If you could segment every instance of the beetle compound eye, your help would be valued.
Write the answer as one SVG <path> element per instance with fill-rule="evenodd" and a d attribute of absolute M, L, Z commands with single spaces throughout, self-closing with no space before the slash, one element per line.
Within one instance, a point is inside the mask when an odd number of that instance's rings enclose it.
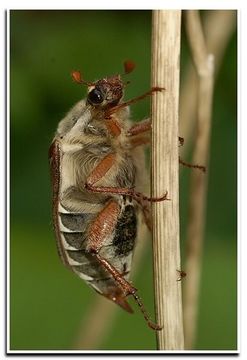
<path fill-rule="evenodd" d="M 88 101 L 92 104 L 99 104 L 103 102 L 104 98 L 102 94 L 102 92 L 95 88 L 94 90 L 93 88 L 93 90 L 89 92 L 88 97 Z"/>

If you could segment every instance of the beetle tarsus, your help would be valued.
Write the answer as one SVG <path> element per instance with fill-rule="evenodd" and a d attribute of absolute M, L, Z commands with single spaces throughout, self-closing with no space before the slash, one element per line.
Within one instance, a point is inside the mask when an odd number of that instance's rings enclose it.
<path fill-rule="evenodd" d="M 132 294 L 135 300 L 140 308 L 143 315 L 149 327 L 153 329 L 154 330 L 161 330 L 162 328 L 161 326 L 151 321 L 149 315 L 148 315 L 146 310 L 139 296 L 135 293 Z"/>
<path fill-rule="evenodd" d="M 161 331 L 163 328 L 164 327 L 157 324 L 150 321 L 149 320 L 148 325 L 151 329 L 158 331 Z"/>
<path fill-rule="evenodd" d="M 182 270 L 176 270 L 179 274 L 179 279 L 178 277 L 177 281 L 181 281 L 182 279 L 183 278 L 187 276 L 186 272 Z"/>
<path fill-rule="evenodd" d="M 194 168 L 199 170 L 205 173 L 206 171 L 206 167 L 201 165 L 193 164 L 188 163 L 184 161 L 179 157 L 179 163 L 186 167 L 190 168 Z"/>

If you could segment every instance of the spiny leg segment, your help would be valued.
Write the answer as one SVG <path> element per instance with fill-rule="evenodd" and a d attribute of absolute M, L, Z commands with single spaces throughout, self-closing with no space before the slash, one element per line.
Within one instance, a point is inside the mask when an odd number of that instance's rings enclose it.
<path fill-rule="evenodd" d="M 149 327 L 153 329 L 154 330 L 161 330 L 162 328 L 161 326 L 151 321 L 149 316 L 140 298 L 136 293 L 137 289 L 132 286 L 128 281 L 124 279 L 114 266 L 111 265 L 106 259 L 102 257 L 98 254 L 94 254 L 95 257 L 104 268 L 111 274 L 118 284 L 123 290 L 125 296 L 132 295 L 135 300 L 140 308 L 141 311 Z"/>

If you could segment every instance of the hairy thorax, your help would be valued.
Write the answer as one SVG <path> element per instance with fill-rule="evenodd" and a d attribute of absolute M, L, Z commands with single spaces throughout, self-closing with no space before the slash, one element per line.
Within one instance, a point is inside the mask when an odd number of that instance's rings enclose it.
<path fill-rule="evenodd" d="M 63 138 L 61 142 L 62 158 L 62 174 L 61 193 L 62 199 L 71 187 L 76 188 L 86 195 L 87 192 L 84 187 L 87 178 L 92 171 L 107 155 L 112 154 L 115 158 L 115 162 L 104 177 L 97 182 L 97 186 L 126 187 L 133 187 L 135 182 L 136 172 L 136 168 L 134 164 L 131 152 L 129 148 L 129 142 L 127 133 L 130 123 L 127 118 L 129 112 L 125 110 L 115 115 L 120 126 L 121 132 L 118 137 L 111 133 L 107 120 L 102 119 L 99 115 L 91 116 L 90 121 L 81 121 L 80 127 L 78 126 L 79 131 L 75 132 L 73 127 L 71 132 L 67 133 Z M 105 198 L 105 194 L 89 194 L 92 199 Z"/>

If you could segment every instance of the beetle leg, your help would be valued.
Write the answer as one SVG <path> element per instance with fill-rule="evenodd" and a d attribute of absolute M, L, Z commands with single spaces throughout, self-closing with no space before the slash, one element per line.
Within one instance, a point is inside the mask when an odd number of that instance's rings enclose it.
<path fill-rule="evenodd" d="M 116 155 L 114 154 L 109 154 L 103 158 L 92 171 L 88 178 L 87 179 L 85 186 L 86 189 L 93 191 L 93 185 L 104 177 L 106 174 L 115 163 L 116 159 Z"/>
<path fill-rule="evenodd" d="M 205 173 L 206 171 L 206 167 L 201 165 L 193 164 L 188 163 L 184 161 L 179 157 L 179 163 L 186 167 L 190 168 L 194 168 L 200 170 Z"/>
<path fill-rule="evenodd" d="M 126 107 L 143 99 L 151 95 L 155 92 L 161 91 L 165 90 L 165 88 L 159 87 L 152 87 L 151 90 L 150 90 L 142 95 L 141 95 L 130 100 L 125 102 L 123 102 L 113 107 L 106 111 L 105 116 L 107 118 L 112 114 L 121 109 L 122 108 Z"/>
<path fill-rule="evenodd" d="M 141 193 L 136 191 L 132 188 L 127 188 L 107 187 L 101 187 L 103 186 L 97 187 L 87 182 L 85 185 L 85 188 L 90 191 L 98 193 L 107 193 L 119 195 L 124 195 L 132 197 L 135 200 L 139 203 L 142 203 L 142 201 L 154 202 L 158 202 L 166 200 L 171 200 L 167 198 L 168 193 L 166 190 L 166 192 L 163 196 L 159 197 L 149 197 Z"/>
<path fill-rule="evenodd" d="M 121 127 L 118 121 L 112 116 L 110 116 L 110 117 L 106 119 L 105 123 L 108 130 L 113 137 L 118 137 L 121 133 Z"/>
<path fill-rule="evenodd" d="M 112 200 L 101 210 L 89 227 L 88 232 L 88 242 L 86 250 L 97 258 L 98 255 L 96 256 L 100 250 L 106 237 L 108 237 L 115 229 L 120 211 L 119 205 L 116 202 Z M 103 294 L 106 297 L 116 303 L 129 313 L 133 312 L 127 301 L 124 298 L 122 287 L 121 286 L 118 288 L 115 287 L 111 289 L 109 289 L 109 293 Z M 121 279 L 127 272 L 123 272 L 123 273 L 118 275 Z"/>
<path fill-rule="evenodd" d="M 151 130 L 151 123 L 150 119 L 146 119 L 136 124 L 129 129 L 127 133 L 127 136 L 131 136 L 138 135 L 141 133 L 146 132 Z"/>
<path fill-rule="evenodd" d="M 139 296 L 136 293 L 137 289 L 132 286 L 128 281 L 124 279 L 124 275 L 122 274 L 104 258 L 99 254 L 100 249 L 105 238 L 110 234 L 111 234 L 116 226 L 117 221 L 120 211 L 119 205 L 114 201 L 110 201 L 101 211 L 97 216 L 90 226 L 88 230 L 88 238 L 87 251 L 92 254 L 105 269 L 115 280 L 118 286 L 122 289 L 123 293 L 115 296 L 115 297 L 110 294 L 104 295 L 116 302 L 126 310 L 130 312 L 131 310 L 129 306 L 126 302 L 124 298 L 129 295 L 132 295 L 139 306 L 142 312 L 145 319 L 150 327 L 155 330 L 160 330 L 161 327 L 153 323 L 150 319 Z"/>
<path fill-rule="evenodd" d="M 128 130 L 127 135 L 129 137 L 134 137 L 132 140 L 131 138 L 131 143 L 133 143 L 133 147 L 144 144 L 145 144 L 151 141 L 149 140 L 148 142 L 148 138 L 144 138 L 144 137 L 139 139 L 138 137 L 135 139 L 135 136 L 139 135 L 151 130 L 151 121 L 150 119 L 146 119 L 138 123 L 133 126 Z M 183 138 L 179 136 L 178 137 L 179 146 L 183 146 L 184 142 L 184 138 Z"/>
<path fill-rule="evenodd" d="M 127 136 L 131 138 L 130 139 L 131 147 L 134 148 L 141 145 L 149 144 L 151 139 L 150 138 L 150 133 L 148 133 L 151 129 L 151 123 L 150 119 L 146 119 L 136 124 L 129 129 L 127 133 Z"/>
<path fill-rule="evenodd" d="M 121 195 L 126 195 L 131 197 L 138 202 L 145 201 L 153 202 L 157 202 L 165 200 L 168 200 L 167 195 L 167 191 L 163 196 L 159 197 L 148 197 L 139 192 L 137 192 L 132 188 L 105 187 L 103 186 L 95 186 L 95 183 L 104 177 L 110 168 L 114 165 L 116 158 L 116 154 L 110 154 L 103 158 L 100 162 L 91 173 L 88 178 L 85 184 L 85 188 L 90 191 L 97 193 L 107 193 Z"/>
<path fill-rule="evenodd" d="M 151 123 L 150 119 L 146 119 L 135 125 L 130 128 L 127 133 L 127 136 L 132 137 L 133 135 L 133 139 L 131 139 L 131 144 L 133 148 L 137 146 L 146 144 L 150 142 L 150 141 L 151 140 L 146 137 L 138 137 L 138 135 L 148 131 L 151 130 Z M 179 163 L 186 167 L 199 169 L 200 170 L 204 172 L 206 172 L 206 167 L 204 166 L 191 164 L 184 161 L 179 157 Z M 183 146 L 184 142 L 184 138 L 183 138 L 179 136 L 178 139 L 179 142 L 179 146 Z"/>
<path fill-rule="evenodd" d="M 136 293 L 137 293 L 137 289 L 135 288 L 126 280 L 122 276 L 115 267 L 110 264 L 107 260 L 98 254 L 94 254 L 94 255 L 99 262 L 113 277 L 119 286 L 123 289 L 124 295 L 125 296 L 132 295 L 140 308 L 143 315 L 149 327 L 155 330 L 160 330 L 163 328 L 157 324 L 153 323 L 150 319 L 149 315 L 148 315 L 140 298 Z"/>
<path fill-rule="evenodd" d="M 206 167 L 204 166 L 191 164 L 184 161 L 179 157 L 179 163 L 182 165 L 186 167 L 199 169 L 200 170 L 203 172 L 206 172 Z M 179 142 L 179 146 L 183 146 L 184 144 L 184 138 L 182 137 L 178 137 Z"/>
<path fill-rule="evenodd" d="M 94 221 L 90 225 L 88 231 L 88 244 L 86 250 L 92 253 L 98 253 L 98 252 L 102 246 L 103 241 L 112 233 L 116 226 L 119 214 L 120 214 L 120 208 L 117 202 L 113 201 L 108 202 L 104 208 L 98 213 Z"/>

